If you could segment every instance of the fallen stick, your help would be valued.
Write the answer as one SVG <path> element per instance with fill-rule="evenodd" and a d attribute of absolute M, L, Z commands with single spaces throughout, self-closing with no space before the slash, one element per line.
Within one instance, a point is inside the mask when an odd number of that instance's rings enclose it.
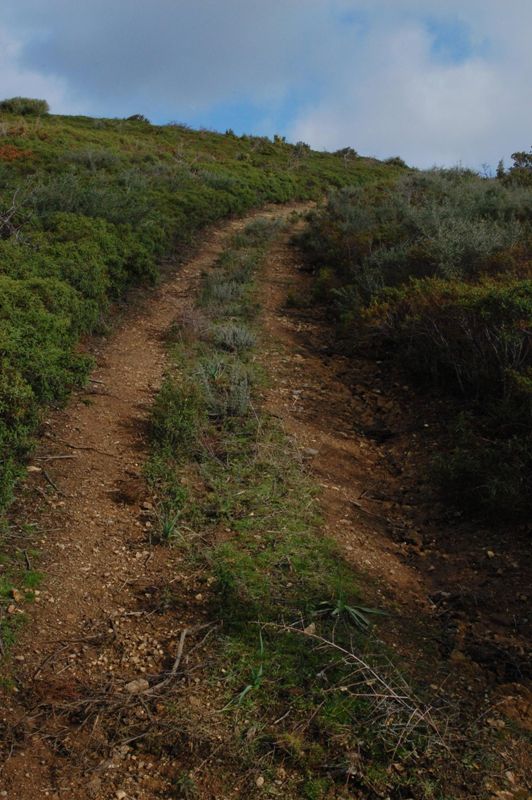
<path fill-rule="evenodd" d="M 65 440 L 59 439 L 54 439 L 57 441 L 72 449 L 80 450 L 85 451 L 91 451 L 113 458 L 117 458 L 116 454 L 110 453 L 91 446 L 87 446 L 75 445 Z"/>
<path fill-rule="evenodd" d="M 158 691 L 172 681 L 175 677 L 179 668 L 183 653 L 185 640 L 189 630 L 188 628 L 184 628 L 181 634 L 177 650 L 176 658 L 168 676 L 158 683 L 141 693 L 143 695 L 149 695 Z"/>
<path fill-rule="evenodd" d="M 57 493 L 64 497 L 68 497 L 68 495 L 59 488 L 46 471 L 46 470 L 43 469 L 43 474 L 48 483 L 52 486 Z"/>
<path fill-rule="evenodd" d="M 39 487 L 35 487 L 35 490 L 41 495 L 48 505 L 52 505 L 50 498 L 48 497 L 43 489 Z"/>
<path fill-rule="evenodd" d="M 73 454 L 66 454 L 62 455 L 58 455 L 36 456 L 34 460 L 43 461 L 47 461 L 67 459 L 74 459 L 78 457 Z"/>

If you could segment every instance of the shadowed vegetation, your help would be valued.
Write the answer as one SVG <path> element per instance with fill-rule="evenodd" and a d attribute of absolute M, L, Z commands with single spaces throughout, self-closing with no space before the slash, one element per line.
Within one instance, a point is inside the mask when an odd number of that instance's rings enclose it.
<path fill-rule="evenodd" d="M 532 363 L 531 330 L 532 311 L 531 230 L 532 209 L 526 153 L 509 172 L 492 181 L 465 170 L 452 170 L 410 174 L 391 184 L 334 191 L 326 207 L 314 215 L 302 243 L 316 272 L 316 297 L 334 306 L 340 334 L 350 346 L 382 358 L 398 358 L 422 386 L 457 397 L 463 409 L 459 419 L 449 419 L 451 450 L 435 459 L 435 473 L 446 495 L 466 509 L 506 516 L 524 516 L 532 510 Z"/>

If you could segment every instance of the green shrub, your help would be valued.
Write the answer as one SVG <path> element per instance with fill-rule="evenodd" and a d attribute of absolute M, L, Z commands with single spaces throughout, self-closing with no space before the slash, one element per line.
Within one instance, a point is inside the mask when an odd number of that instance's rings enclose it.
<path fill-rule="evenodd" d="M 30 448 L 30 437 L 37 420 L 35 396 L 32 388 L 7 359 L 3 359 L 0 363 L 0 507 L 5 506 L 11 500 L 14 481 L 22 474 L 21 462 Z M 0 345 L 3 339 L 0 335 Z"/>
<path fill-rule="evenodd" d="M 145 116 L 141 114 L 135 114 L 128 117 L 127 116 L 127 121 L 140 122 L 147 124 L 151 124 L 149 119 Z"/>
<path fill-rule="evenodd" d="M 439 387 L 451 387 L 478 403 L 492 405 L 495 399 L 510 401 L 513 395 L 522 395 L 525 389 L 514 377 L 532 368 L 529 324 L 532 319 L 532 281 L 497 282 L 489 279 L 477 285 L 437 279 L 425 279 L 385 292 L 362 316 L 371 329 L 378 329 L 400 352 L 410 369 Z M 506 419 L 507 423 L 519 421 Z"/>
<path fill-rule="evenodd" d="M 406 163 L 401 157 L 397 156 L 393 156 L 386 159 L 385 159 L 384 163 L 395 166 L 398 166 L 402 168 L 408 168 L 408 167 Z"/>
<path fill-rule="evenodd" d="M 436 457 L 433 466 L 435 476 L 445 496 L 466 510 L 489 515 L 493 518 L 510 518 L 529 517 L 532 512 L 532 436 L 528 434 L 499 439 L 487 439 L 485 433 L 475 429 L 474 422 L 462 417 L 453 427 L 453 444 L 450 451 Z"/>
<path fill-rule="evenodd" d="M 326 207 L 311 216 L 309 227 L 300 240 L 315 271 L 314 298 L 331 304 L 344 336 L 354 346 L 399 356 L 403 363 L 423 385 L 459 395 L 477 419 L 469 436 L 456 441 L 456 450 L 439 471 L 445 491 L 457 499 L 469 497 L 471 506 L 490 508 L 499 501 L 502 513 L 525 509 L 528 486 L 523 477 L 529 464 L 529 442 L 526 435 L 532 424 L 532 351 L 530 335 L 532 324 L 531 242 L 532 198 L 519 180 L 483 180 L 469 170 L 453 169 L 408 174 L 394 183 L 387 182 L 366 187 L 350 187 L 331 193 Z M 529 169 L 526 153 L 514 165 L 517 171 Z M 498 451 L 500 476 L 495 476 Z"/>
<path fill-rule="evenodd" d="M 0 277 L 0 320 L 2 324 L 0 353 L 32 388 L 38 403 L 52 403 L 64 398 L 69 388 L 78 381 L 86 368 L 86 360 L 74 353 L 72 348 L 79 334 L 80 300 L 76 291 L 62 282 L 53 279 L 37 278 L 26 281 L 19 281 L 4 277 Z"/>
<path fill-rule="evenodd" d="M 0 112 L 15 114 L 24 116 L 28 115 L 35 116 L 41 116 L 49 113 L 49 105 L 45 100 L 21 97 L 14 97 L 0 101 Z"/>

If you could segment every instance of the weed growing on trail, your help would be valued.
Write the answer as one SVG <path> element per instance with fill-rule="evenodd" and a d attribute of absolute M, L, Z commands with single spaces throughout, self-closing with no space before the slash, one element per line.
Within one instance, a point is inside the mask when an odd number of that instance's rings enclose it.
<path fill-rule="evenodd" d="M 255 343 L 255 336 L 246 326 L 236 323 L 228 323 L 213 328 L 213 336 L 216 346 L 228 351 L 241 353 L 253 347 Z"/>
<path fill-rule="evenodd" d="M 33 563 L 39 558 L 39 552 L 32 547 L 32 540 L 35 534 L 33 526 L 26 526 L 21 529 L 12 529 L 5 523 L 0 523 L 1 527 L 0 532 L 3 541 L 9 542 L 12 546 L 10 554 L 0 553 L 0 657 L 6 655 L 16 639 L 17 634 L 25 619 L 24 609 L 27 604 L 33 602 L 42 580 L 42 574 L 34 568 Z"/>
<path fill-rule="evenodd" d="M 228 303 L 235 303 L 241 298 L 243 291 L 242 285 L 240 281 L 226 279 L 224 276 L 214 273 L 204 282 L 201 300 L 201 304 L 205 306 L 222 306 Z"/>
<path fill-rule="evenodd" d="M 202 387 L 208 416 L 215 419 L 245 415 L 249 409 L 251 400 L 250 391 L 251 377 L 249 369 L 244 365 L 232 359 L 216 354 L 217 355 L 202 358 L 198 364 L 197 377 Z"/>
<path fill-rule="evenodd" d="M 293 442 L 286 437 L 277 420 L 254 406 L 262 375 L 249 351 L 255 343 L 253 273 L 265 251 L 267 229 L 271 238 L 278 228 L 258 221 L 235 238 L 200 288 L 201 313 L 209 319 L 214 335 L 194 339 L 189 335 L 173 349 L 175 371 L 165 384 L 153 412 L 154 452 L 147 472 L 165 517 L 171 524 L 171 540 L 192 572 L 205 574 L 210 591 L 210 611 L 222 626 L 207 680 L 230 735 L 219 750 L 228 774 L 251 772 L 260 762 L 262 774 L 273 780 L 280 763 L 292 777 L 284 785 L 285 797 L 332 797 L 341 787 L 379 792 L 391 790 L 416 794 L 416 769 L 441 757 L 442 742 L 431 713 L 416 699 L 370 630 L 379 610 L 363 606 L 357 579 L 332 542 L 320 532 L 314 485 L 302 467 Z M 177 709 L 176 728 L 190 730 L 190 721 Z M 240 286 L 238 300 L 233 289 L 224 296 L 212 286 Z M 394 759 L 406 765 L 402 775 L 389 772 Z M 250 282 L 233 277 L 245 262 Z M 232 323 L 225 322 L 227 305 L 234 311 Z M 244 331 L 247 337 L 245 347 L 234 344 Z M 197 725 L 189 734 L 197 742 Z"/>
<path fill-rule="evenodd" d="M 160 390 L 152 410 L 151 421 L 152 436 L 163 450 L 171 452 L 174 457 L 179 458 L 180 449 L 186 456 L 197 438 L 197 421 L 203 399 L 191 379 L 183 383 L 168 377 Z"/>
<path fill-rule="evenodd" d="M 174 780 L 174 785 L 171 791 L 171 797 L 181 800 L 194 800 L 199 796 L 198 789 L 194 780 L 189 774 L 183 773 Z"/>

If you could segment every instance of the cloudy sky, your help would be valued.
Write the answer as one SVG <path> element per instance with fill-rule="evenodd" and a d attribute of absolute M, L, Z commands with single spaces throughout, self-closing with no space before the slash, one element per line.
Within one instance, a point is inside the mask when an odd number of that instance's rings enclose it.
<path fill-rule="evenodd" d="M 532 139 L 532 0 L 267 0 L 42 0 L 0 0 L 0 97 L 21 95 L 47 98 L 54 112 L 119 117 L 141 112 L 155 122 L 182 121 L 193 125 L 271 135 L 276 132 L 329 150 L 351 145 L 361 153 L 383 157 L 399 154 L 416 166 L 495 163 L 518 149 L 529 149 Z"/>

